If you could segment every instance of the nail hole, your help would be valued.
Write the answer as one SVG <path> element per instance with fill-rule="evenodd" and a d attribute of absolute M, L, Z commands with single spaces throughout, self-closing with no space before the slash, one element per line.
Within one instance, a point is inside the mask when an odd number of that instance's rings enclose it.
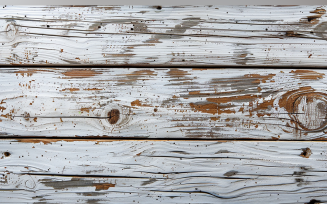
<path fill-rule="evenodd" d="M 9 152 L 4 152 L 4 154 L 7 158 L 8 157 L 11 155 Z"/>
<path fill-rule="evenodd" d="M 120 115 L 120 111 L 117 109 L 113 109 L 109 112 L 108 113 L 108 118 L 109 118 L 108 120 L 110 124 L 114 124 L 118 122 L 117 121 L 119 120 Z"/>
<path fill-rule="evenodd" d="M 157 6 L 157 9 L 160 10 L 163 8 L 161 6 Z"/>
<path fill-rule="evenodd" d="M 48 28 L 51 26 L 47 25 Z"/>

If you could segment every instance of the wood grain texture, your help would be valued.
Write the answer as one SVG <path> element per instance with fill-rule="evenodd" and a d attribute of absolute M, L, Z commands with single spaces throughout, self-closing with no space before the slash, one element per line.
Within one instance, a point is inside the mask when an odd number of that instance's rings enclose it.
<path fill-rule="evenodd" d="M 0 133 L 1 137 L 14 136 L 79 137 L 88 136 L 113 137 L 174 138 L 235 139 L 312 140 L 326 140 L 326 131 L 327 99 L 326 90 L 326 70 L 219 69 L 148 69 L 142 68 L 124 69 L 0 69 Z"/>
<path fill-rule="evenodd" d="M 236 141 L 232 142 L 220 141 L 179 141 L 93 140 L 19 139 L 21 140 L 0 140 L 0 147 L 1 151 L 0 168 L 1 179 L 0 192 L 2 202 L 29 203 L 45 202 L 50 203 L 73 203 L 78 201 L 82 203 L 105 203 L 110 201 L 114 203 L 127 202 L 154 203 L 218 203 L 222 202 L 243 203 L 255 203 L 265 200 L 275 203 L 307 203 L 313 199 L 323 201 L 327 201 L 326 188 L 326 142 L 256 142 Z M 305 150 L 307 155 L 303 156 Z"/>
<path fill-rule="evenodd" d="M 89 6 L 74 7 L 42 6 L 0 6 L 0 65 L 109 65 L 142 66 L 285 66 L 326 67 L 327 57 L 327 19 L 325 6 L 308 6 L 184 6 Z"/>

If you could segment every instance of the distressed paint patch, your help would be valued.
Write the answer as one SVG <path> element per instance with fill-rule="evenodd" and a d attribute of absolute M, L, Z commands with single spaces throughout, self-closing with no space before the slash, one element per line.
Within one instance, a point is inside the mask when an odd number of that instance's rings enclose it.
<path fill-rule="evenodd" d="M 86 78 L 91 77 L 102 74 L 101 72 L 98 72 L 92 69 L 71 69 L 71 70 L 61 73 L 68 78 Z"/>

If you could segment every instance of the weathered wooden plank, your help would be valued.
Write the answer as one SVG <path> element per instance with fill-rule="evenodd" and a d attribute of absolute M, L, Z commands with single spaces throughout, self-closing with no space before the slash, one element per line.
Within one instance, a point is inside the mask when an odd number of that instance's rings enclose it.
<path fill-rule="evenodd" d="M 33 139 L 20 139 L 18 140 L 0 140 L 0 147 L 2 156 L 0 160 L 0 194 L 3 202 L 25 203 L 42 202 L 52 203 L 65 202 L 73 203 L 77 201 L 84 203 L 94 201 L 101 203 L 110 202 L 134 202 L 147 203 L 151 202 L 178 203 L 218 203 L 224 201 L 236 203 L 269 201 L 275 203 L 307 203 L 314 199 L 322 201 L 327 201 L 326 170 L 326 142 L 280 142 L 214 141 L 167 141 L 149 140 L 145 141 L 129 140 L 77 140 Z"/>
<path fill-rule="evenodd" d="M 299 140 L 326 139 L 326 119 L 327 111 L 326 78 L 327 70 L 304 70 L 232 69 L 149 69 L 139 68 L 127 69 L 0 69 L 0 133 L 1 137 L 12 136 L 54 136 L 69 137 L 82 136 L 172 138 L 266 139 Z"/>
<path fill-rule="evenodd" d="M 47 65 L 134 65 L 167 66 L 171 65 L 188 66 L 226 66 L 297 66 L 326 67 L 327 57 L 327 27 L 325 7 L 311 5 L 309 6 L 289 6 L 285 7 L 267 6 L 115 6 L 84 6 L 80 7 L 36 6 L 6 6 L 0 7 L 0 64 L 5 65 L 17 64 L 32 65 L 38 64 Z"/>

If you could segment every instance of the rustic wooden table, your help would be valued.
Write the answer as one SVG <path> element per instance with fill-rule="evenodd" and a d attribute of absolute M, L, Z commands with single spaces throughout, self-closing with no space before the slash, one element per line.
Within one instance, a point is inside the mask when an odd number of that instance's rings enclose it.
<path fill-rule="evenodd" d="M 327 202 L 327 128 L 327 79 L 327 23 L 326 9 L 321 6 L 89 6 L 2 6 L 0 14 L 0 95 L 0 202 L 7 203 L 240 203 L 305 203 L 314 204 Z"/>

